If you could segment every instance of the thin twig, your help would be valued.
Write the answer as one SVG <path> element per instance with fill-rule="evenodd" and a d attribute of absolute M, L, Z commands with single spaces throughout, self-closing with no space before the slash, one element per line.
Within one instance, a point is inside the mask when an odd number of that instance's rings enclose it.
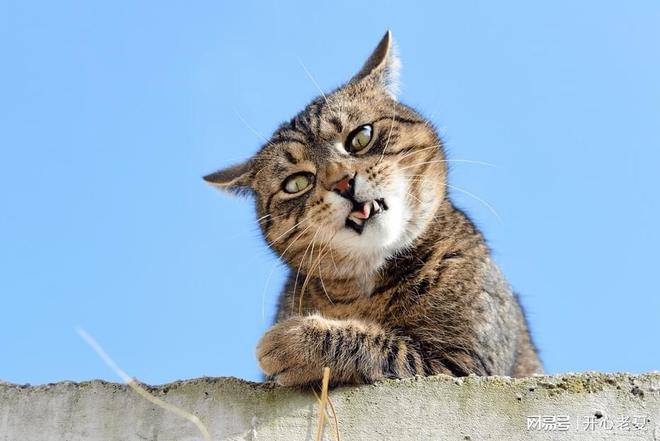
<path fill-rule="evenodd" d="M 330 406 L 332 411 L 334 423 L 333 425 L 335 430 L 335 435 L 336 441 L 341 441 L 339 432 L 338 419 L 335 408 L 329 396 L 328 397 L 328 403 Z"/>
<path fill-rule="evenodd" d="M 334 432 L 336 441 L 341 441 L 338 426 L 338 419 L 333 403 L 328 395 L 328 403 L 332 411 L 332 419 Z M 318 402 L 320 403 L 320 398 L 316 391 L 313 388 L 312 391 Z M 330 415 L 328 414 L 328 410 L 327 405 L 325 410 L 326 414 L 326 418 L 330 419 Z"/>
<path fill-rule="evenodd" d="M 137 383 L 137 381 L 126 374 L 112 359 L 95 340 L 86 331 L 81 328 L 75 328 L 78 334 L 121 379 L 139 395 L 150 402 L 191 422 L 196 426 L 205 441 L 213 441 L 207 428 L 197 416 L 182 409 L 153 395 Z"/>
<path fill-rule="evenodd" d="M 327 403 L 328 395 L 328 390 L 330 374 L 330 367 L 324 367 L 323 370 L 322 388 L 321 393 L 321 397 L 319 405 L 319 416 L 317 428 L 316 441 L 321 441 L 324 429 L 326 412 L 325 411 Z"/>

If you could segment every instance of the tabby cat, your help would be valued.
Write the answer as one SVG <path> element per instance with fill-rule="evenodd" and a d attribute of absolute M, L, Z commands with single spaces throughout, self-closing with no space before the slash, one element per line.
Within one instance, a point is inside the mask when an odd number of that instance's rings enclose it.
<path fill-rule="evenodd" d="M 371 383 L 383 379 L 437 374 L 526 376 L 543 371 L 517 298 L 493 261 L 483 238 L 469 218 L 452 204 L 447 192 L 447 162 L 440 138 L 429 121 L 396 99 L 396 79 L 399 64 L 389 30 L 361 69 L 348 83 L 313 100 L 302 112 L 280 126 L 260 151 L 247 161 L 205 176 L 205 180 L 224 190 L 254 195 L 259 225 L 268 244 L 290 267 L 290 275 L 280 299 L 275 325 L 267 331 L 257 346 L 258 362 L 267 376 L 282 385 L 305 385 L 319 382 L 324 365 L 331 368 L 333 384 Z"/>

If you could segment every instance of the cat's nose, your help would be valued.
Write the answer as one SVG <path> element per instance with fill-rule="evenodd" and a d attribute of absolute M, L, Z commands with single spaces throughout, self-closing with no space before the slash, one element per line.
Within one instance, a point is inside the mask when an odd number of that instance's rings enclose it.
<path fill-rule="evenodd" d="M 339 162 L 333 161 L 329 161 L 319 174 L 319 176 L 325 188 L 329 191 L 345 191 L 349 189 L 352 184 L 350 181 L 354 174 L 351 169 Z"/>
<path fill-rule="evenodd" d="M 349 199 L 353 199 L 355 192 L 355 181 L 353 177 L 349 175 L 347 175 L 332 185 L 332 191 L 340 195 Z"/>
<path fill-rule="evenodd" d="M 351 180 L 350 176 L 346 176 L 340 180 L 333 185 L 333 190 L 337 191 L 345 191 L 349 189 L 353 186 Z"/>

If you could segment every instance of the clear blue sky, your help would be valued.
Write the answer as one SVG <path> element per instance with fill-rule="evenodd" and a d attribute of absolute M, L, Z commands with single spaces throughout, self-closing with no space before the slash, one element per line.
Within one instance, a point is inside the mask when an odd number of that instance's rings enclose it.
<path fill-rule="evenodd" d="M 326 91 L 350 78 L 388 27 L 399 44 L 403 63 L 401 100 L 419 109 L 440 128 L 452 158 L 491 162 L 498 168 L 456 162 L 450 182 L 491 204 L 501 218 L 466 193 L 455 192 L 455 199 L 484 231 L 502 268 L 521 297 L 549 373 L 590 370 L 640 372 L 660 368 L 659 216 L 660 162 L 660 5 L 657 1 L 435 2 L 413 7 L 395 1 L 361 2 L 90 2 L 65 0 L 61 2 L 0 2 L 0 379 L 17 383 L 116 377 L 73 331 L 78 324 L 92 334 L 128 373 L 150 384 L 203 375 L 260 378 L 253 348 L 270 321 L 284 273 L 261 241 L 250 201 L 226 197 L 203 183 L 201 175 L 254 153 L 261 142 L 238 115 L 265 136 L 319 93 L 300 65 L 300 59 Z"/>

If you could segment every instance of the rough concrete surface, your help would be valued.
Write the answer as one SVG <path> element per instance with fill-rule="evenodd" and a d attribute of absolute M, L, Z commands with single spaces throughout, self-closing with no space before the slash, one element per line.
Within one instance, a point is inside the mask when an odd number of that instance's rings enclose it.
<path fill-rule="evenodd" d="M 341 440 L 626 440 L 660 440 L 660 372 L 640 375 L 586 373 L 516 379 L 505 377 L 469 377 L 457 379 L 445 376 L 389 381 L 377 385 L 338 388 L 329 393 L 339 419 Z M 201 436 L 193 424 L 145 400 L 125 385 L 98 381 L 78 383 L 67 382 L 38 386 L 22 386 L 0 382 L 0 441 L 150 440 L 201 440 Z M 155 395 L 197 415 L 208 428 L 214 440 L 313 440 L 316 432 L 318 405 L 312 392 L 246 382 L 231 378 L 201 378 L 147 388 Z M 326 430 L 324 440 L 334 440 L 334 431 Z"/>

